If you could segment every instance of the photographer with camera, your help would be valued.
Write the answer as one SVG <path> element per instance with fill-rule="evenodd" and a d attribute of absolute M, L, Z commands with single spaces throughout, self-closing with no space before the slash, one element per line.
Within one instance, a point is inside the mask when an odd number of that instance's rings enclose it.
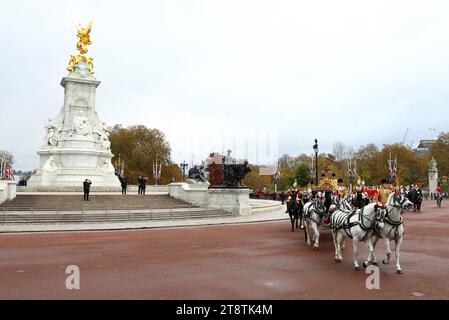
<path fill-rule="evenodd" d="M 84 195 L 84 200 L 85 200 L 89 201 L 89 197 L 90 187 L 92 183 L 89 179 L 85 179 L 84 183 L 83 181 Z"/>

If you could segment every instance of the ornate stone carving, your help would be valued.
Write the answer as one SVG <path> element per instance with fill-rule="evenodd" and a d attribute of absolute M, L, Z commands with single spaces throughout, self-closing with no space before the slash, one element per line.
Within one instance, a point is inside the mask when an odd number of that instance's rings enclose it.
<path fill-rule="evenodd" d="M 72 136 L 87 136 L 91 134 L 91 129 L 87 117 L 83 116 L 76 116 L 73 121 L 73 125 L 71 130 Z"/>
<path fill-rule="evenodd" d="M 108 150 L 110 150 L 111 143 L 110 142 L 106 136 L 104 136 L 103 139 L 102 144 L 102 148 Z"/>
<path fill-rule="evenodd" d="M 46 128 L 47 128 L 47 137 L 46 135 L 47 146 L 53 147 L 57 146 L 57 144 L 59 137 L 58 128 L 54 125 L 52 120 L 50 119 L 49 118 L 49 122 Z"/>
<path fill-rule="evenodd" d="M 206 173 L 205 166 L 202 164 L 201 166 L 197 166 L 197 165 L 190 169 L 189 170 L 188 175 L 188 179 L 194 180 L 196 182 L 206 182 L 206 178 L 205 177 Z"/>
<path fill-rule="evenodd" d="M 43 171 L 49 173 L 56 173 L 60 166 L 61 165 L 59 161 L 54 160 L 53 155 L 52 157 L 51 155 L 42 168 Z"/>
<path fill-rule="evenodd" d="M 433 156 L 432 158 L 429 162 L 429 171 L 438 171 L 437 167 L 437 163 L 435 159 L 434 158 Z"/>

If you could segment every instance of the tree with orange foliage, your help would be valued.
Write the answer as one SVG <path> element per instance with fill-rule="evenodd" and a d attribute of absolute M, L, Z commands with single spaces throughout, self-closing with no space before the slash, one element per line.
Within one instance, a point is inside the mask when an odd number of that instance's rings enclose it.
<path fill-rule="evenodd" d="M 153 184 L 155 183 L 152 172 L 153 168 L 153 163 L 157 162 L 162 164 L 161 177 L 159 183 L 164 184 L 170 183 L 174 177 L 174 181 L 181 181 L 182 177 L 181 171 L 179 167 L 171 161 L 170 157 L 171 149 L 165 137 L 164 133 L 157 129 L 151 129 L 141 125 L 137 125 L 126 128 L 116 125 L 110 133 L 111 149 L 114 156 L 112 160 L 113 165 L 118 158 L 124 161 L 125 165 L 125 175 L 130 183 L 137 184 L 137 177 L 140 176 L 148 177 L 148 183 Z"/>

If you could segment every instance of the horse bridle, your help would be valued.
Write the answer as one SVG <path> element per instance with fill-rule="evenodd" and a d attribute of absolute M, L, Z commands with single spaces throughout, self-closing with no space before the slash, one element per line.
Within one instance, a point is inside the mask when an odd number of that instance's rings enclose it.
<path fill-rule="evenodd" d="M 388 238 L 393 230 L 394 230 L 394 232 L 395 236 L 393 240 L 397 238 L 399 234 L 398 230 L 399 226 L 403 224 L 403 219 L 401 215 L 399 221 L 393 221 L 389 216 L 389 215 L 393 210 L 395 208 L 399 208 L 407 210 L 403 207 L 403 205 L 408 199 L 404 196 L 404 200 L 398 200 L 398 195 L 396 194 L 392 197 L 393 199 L 393 203 L 391 203 L 391 198 L 390 200 L 388 204 L 388 205 L 392 207 L 390 211 L 388 208 L 387 208 L 380 210 L 379 214 L 383 214 L 380 212 L 385 212 L 385 214 L 383 215 L 383 219 L 380 219 L 381 222 L 382 220 L 387 223 L 393 227 L 390 231 L 386 238 Z M 381 237 L 380 233 L 377 227 L 379 225 L 377 224 L 375 229 L 374 230 L 376 234 L 380 239 Z M 398 203 L 399 205 L 395 204 Z"/>

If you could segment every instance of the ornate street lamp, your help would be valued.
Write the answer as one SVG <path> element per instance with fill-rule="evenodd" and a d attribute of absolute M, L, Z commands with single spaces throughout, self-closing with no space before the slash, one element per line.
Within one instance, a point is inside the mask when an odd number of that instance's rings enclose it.
<path fill-rule="evenodd" d="M 180 165 L 182 169 L 183 177 L 183 183 L 185 179 L 185 171 L 188 167 L 188 163 L 186 163 L 185 159 Z"/>
<path fill-rule="evenodd" d="M 318 186 L 318 178 L 319 180 L 318 173 L 318 152 L 319 154 L 318 142 L 316 138 L 315 140 L 315 144 L 313 146 L 314 151 L 315 155 L 315 177 L 316 175 L 315 181 L 315 185 Z"/>

